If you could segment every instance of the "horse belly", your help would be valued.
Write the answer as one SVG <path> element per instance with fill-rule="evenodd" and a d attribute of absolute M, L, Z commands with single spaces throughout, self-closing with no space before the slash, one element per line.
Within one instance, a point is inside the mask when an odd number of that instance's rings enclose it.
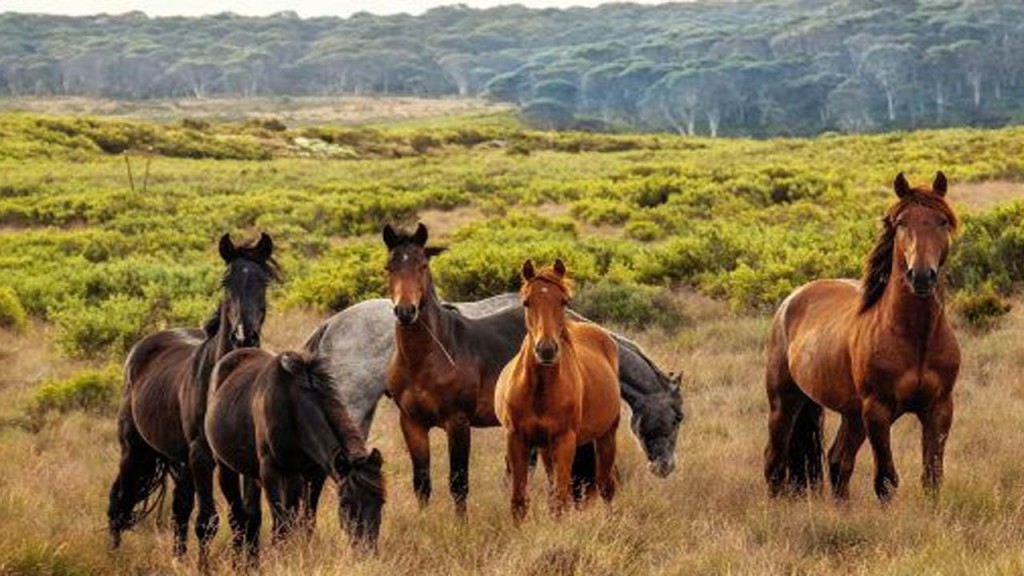
<path fill-rule="evenodd" d="M 163 378 L 144 380 L 135 387 L 132 396 L 132 413 L 135 425 L 143 439 L 152 447 L 167 457 L 177 461 L 185 461 L 188 456 L 188 443 L 181 425 L 181 412 L 177 389 L 173 381 Z"/>
<path fill-rule="evenodd" d="M 791 343 L 788 356 L 790 373 L 798 387 L 809 397 L 818 404 L 840 413 L 852 413 L 860 410 L 860 401 L 854 382 L 846 348 L 835 336 L 813 331 L 802 335 Z"/>

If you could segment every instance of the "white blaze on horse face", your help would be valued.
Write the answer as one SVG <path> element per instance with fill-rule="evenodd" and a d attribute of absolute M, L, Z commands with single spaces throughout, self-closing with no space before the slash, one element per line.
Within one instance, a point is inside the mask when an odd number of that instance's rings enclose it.
<path fill-rule="evenodd" d="M 235 326 L 235 338 L 238 343 L 244 341 L 244 325 L 240 322 Z"/>

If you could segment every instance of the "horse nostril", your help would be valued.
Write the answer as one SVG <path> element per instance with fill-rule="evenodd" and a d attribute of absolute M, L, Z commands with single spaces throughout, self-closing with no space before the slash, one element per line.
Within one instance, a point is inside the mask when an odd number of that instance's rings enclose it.
<path fill-rule="evenodd" d="M 933 283 L 937 281 L 937 270 L 933 268 L 929 268 L 927 274 L 928 276 L 928 280 Z"/>

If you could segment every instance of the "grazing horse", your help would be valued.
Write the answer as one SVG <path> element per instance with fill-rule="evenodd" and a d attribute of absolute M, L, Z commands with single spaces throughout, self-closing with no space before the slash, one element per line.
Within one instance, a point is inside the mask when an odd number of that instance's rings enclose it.
<path fill-rule="evenodd" d="M 549 479 L 553 481 L 553 509 L 558 514 L 567 506 L 571 495 L 571 473 L 578 446 L 596 444 L 596 486 L 603 498 L 610 502 L 615 492 L 614 464 L 616 453 L 616 433 L 619 422 L 618 350 L 615 342 L 606 331 L 592 324 L 573 321 L 566 314 L 571 295 L 563 262 L 557 259 L 552 268 L 535 271 L 532 261 L 527 260 L 522 267 L 522 295 L 528 332 L 517 355 L 502 371 L 495 390 L 495 410 L 507 436 L 507 459 L 512 475 L 512 512 L 516 522 L 524 518 L 527 507 L 527 481 L 529 450 L 538 447 Z"/>
<path fill-rule="evenodd" d="M 450 465 L 449 486 L 458 516 L 465 516 L 469 482 L 470 427 L 493 427 L 499 425 L 493 408 L 494 385 L 502 368 L 512 355 L 506 342 L 507 334 L 521 330 L 522 322 L 509 315 L 498 315 L 472 319 L 442 305 L 435 291 L 428 263 L 428 259 L 442 250 L 426 247 L 428 235 L 426 227 L 420 224 L 413 235 L 397 233 L 389 224 L 383 231 L 383 239 L 389 251 L 387 267 L 389 288 L 397 321 L 394 328 L 395 349 L 387 370 L 388 391 L 400 410 L 400 426 L 412 461 L 414 490 L 422 507 L 429 502 L 431 492 L 429 430 L 436 427 L 444 429 L 447 435 Z"/>
<path fill-rule="evenodd" d="M 254 556 L 257 552 L 261 518 L 259 486 L 263 489 L 271 506 L 274 540 L 286 537 L 301 520 L 306 520 L 311 531 L 316 510 L 306 510 L 306 519 L 300 515 L 300 504 L 305 486 L 329 476 L 338 483 L 339 521 L 351 536 L 353 545 L 376 547 L 385 495 L 380 451 L 368 450 L 361 434 L 336 396 L 324 359 L 308 353 L 287 352 L 277 355 L 258 349 L 241 349 L 226 356 L 216 365 L 211 381 L 210 399 L 205 420 L 206 435 L 219 467 L 222 491 L 230 506 L 230 518 L 236 551 L 244 547 Z M 239 475 L 245 477 L 243 495 Z"/>
<path fill-rule="evenodd" d="M 765 453 L 765 475 L 771 494 L 820 486 L 822 475 L 822 406 L 839 413 L 843 419 L 828 456 L 829 475 L 835 497 L 846 500 L 857 451 L 868 436 L 876 464 L 874 488 L 879 500 L 888 501 L 899 484 L 891 453 L 890 426 L 906 412 L 915 413 L 922 424 L 923 482 L 926 492 L 937 496 L 942 477 L 944 448 L 953 416 L 952 393 L 960 365 L 960 349 L 944 313 L 942 271 L 957 224 L 957 218 L 946 200 L 947 180 L 940 171 L 931 186 L 911 188 L 901 173 L 893 182 L 898 201 L 887 211 L 879 239 L 867 261 L 862 281 L 819 280 L 800 287 L 781 304 L 774 319 L 767 351 L 766 383 L 770 409 L 769 440 Z"/>
<path fill-rule="evenodd" d="M 359 424 L 364 438 L 368 437 L 378 403 L 387 393 L 386 372 L 395 348 L 393 303 L 387 299 L 374 299 L 359 303 L 336 314 L 319 326 L 307 340 L 305 348 L 329 359 L 328 368 L 334 380 L 338 393 L 352 418 Z M 630 408 L 630 428 L 647 459 L 649 471 L 659 477 L 666 477 L 674 470 L 677 439 L 683 416 L 679 376 L 664 373 L 637 344 L 620 335 L 610 332 L 619 347 L 619 375 L 622 398 Z M 517 352 L 525 333 L 524 314 L 518 293 L 507 293 L 476 302 L 445 304 L 466 317 L 476 319 L 486 316 L 505 316 L 519 325 L 513 330 L 506 331 L 502 339 L 505 357 L 510 359 Z M 570 310 L 569 314 L 576 320 L 586 320 Z"/>
<path fill-rule="evenodd" d="M 150 495 L 162 489 L 167 473 L 175 480 L 172 512 L 175 528 L 174 552 L 178 556 L 185 554 L 189 518 L 192 511 L 196 484 L 200 485 L 200 496 L 212 493 L 202 485 L 212 485 L 214 465 L 203 431 L 209 376 L 216 362 L 234 348 L 258 346 L 266 308 L 266 291 L 270 282 L 278 277 L 278 268 L 272 257 L 273 242 L 264 232 L 256 243 L 237 247 L 226 233 L 220 240 L 219 252 L 227 267 L 222 282 L 225 294 L 215 314 L 201 330 L 177 329 L 162 331 L 142 339 L 131 350 L 125 363 L 123 396 L 118 417 L 118 434 L 121 450 L 119 472 L 109 492 L 108 523 L 114 549 L 120 544 L 121 533 L 135 524 L 151 510 Z M 200 565 L 205 568 L 207 544 L 217 530 L 218 519 L 212 498 L 201 497 L 195 530 L 200 546 Z"/>

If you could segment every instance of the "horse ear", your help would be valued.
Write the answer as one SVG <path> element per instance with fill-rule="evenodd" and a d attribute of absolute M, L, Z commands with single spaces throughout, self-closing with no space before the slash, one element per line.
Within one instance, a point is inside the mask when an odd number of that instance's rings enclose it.
<path fill-rule="evenodd" d="M 262 262 L 266 262 L 271 257 L 273 250 L 273 241 L 270 235 L 263 231 L 253 251 L 254 256 Z"/>
<path fill-rule="evenodd" d="M 901 171 L 896 177 L 893 184 L 894 190 L 897 196 L 902 199 L 910 193 L 910 186 L 903 173 Z"/>
<path fill-rule="evenodd" d="M 390 224 L 386 224 L 382 232 L 382 238 L 389 251 L 394 249 L 398 245 L 399 241 L 398 235 Z"/>
<path fill-rule="evenodd" d="M 934 193 L 938 194 L 940 197 L 944 197 L 946 195 L 948 188 L 947 178 L 942 171 L 938 171 L 933 182 L 932 188 Z"/>
<path fill-rule="evenodd" d="M 554 271 L 559 278 L 563 278 L 567 272 L 566 267 L 564 263 L 561 259 L 556 259 L 553 266 Z"/>
<path fill-rule="evenodd" d="M 368 457 L 368 462 L 374 466 L 379 467 L 383 464 L 383 460 L 381 452 L 377 448 L 373 448 Z"/>
<path fill-rule="evenodd" d="M 221 257 L 226 263 L 230 263 L 236 256 L 236 249 L 228 233 L 225 233 L 221 238 L 219 242 L 219 252 Z"/>
<path fill-rule="evenodd" d="M 524 263 L 522 267 L 521 274 L 523 280 L 528 281 L 532 280 L 535 276 L 535 269 L 531 259 L 527 259 Z"/>
<path fill-rule="evenodd" d="M 283 353 L 279 358 L 280 365 L 284 371 L 290 374 L 295 374 L 299 369 L 301 364 L 300 360 L 295 354 L 289 353 Z"/>
<path fill-rule="evenodd" d="M 412 237 L 412 241 L 416 244 L 420 246 L 425 247 L 428 239 L 428 232 L 426 226 L 422 223 L 418 223 L 416 231 Z"/>
<path fill-rule="evenodd" d="M 441 254 L 445 252 L 448 249 L 445 247 L 428 247 L 424 249 L 428 259 L 432 258 Z"/>

